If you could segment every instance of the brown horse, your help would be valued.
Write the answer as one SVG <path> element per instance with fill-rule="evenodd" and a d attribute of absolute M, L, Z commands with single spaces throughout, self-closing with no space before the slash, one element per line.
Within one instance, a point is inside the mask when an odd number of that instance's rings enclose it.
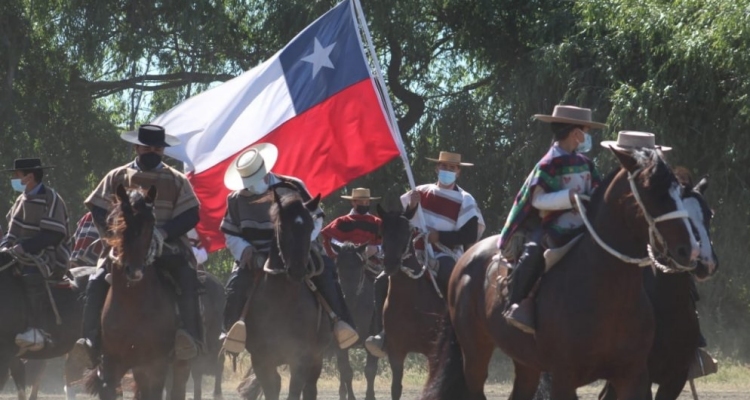
<path fill-rule="evenodd" d="M 408 353 L 420 353 L 428 357 L 433 351 L 440 329 L 440 321 L 445 312 L 445 302 L 438 294 L 429 271 L 418 262 L 413 244 L 410 220 L 416 210 L 387 212 L 378 204 L 377 211 L 382 220 L 382 244 L 384 268 L 389 280 L 388 292 L 382 316 L 384 329 L 386 333 L 385 349 L 391 366 L 392 374 L 391 397 L 396 400 L 401 398 L 404 361 Z M 429 371 L 433 372 L 435 368 L 434 362 L 430 360 Z"/>
<path fill-rule="evenodd" d="M 289 365 L 291 374 L 288 399 L 299 399 L 301 394 L 305 400 L 315 399 L 317 395 L 317 381 L 321 372 L 324 352 L 333 337 L 326 316 L 320 310 L 315 296 L 306 283 L 311 244 L 310 239 L 314 224 L 310 213 L 318 208 L 320 195 L 306 203 L 295 193 L 278 196 L 274 190 L 271 218 L 275 233 L 265 270 L 258 278 L 248 300 L 249 308 L 246 316 L 247 332 L 246 348 L 250 354 L 253 368 L 267 400 L 278 400 L 281 387 L 281 378 L 277 371 L 278 365 Z M 245 391 L 243 397 L 251 394 Z"/>
<path fill-rule="evenodd" d="M 341 245 L 331 243 L 332 248 L 337 252 L 336 264 L 342 289 L 348 307 L 355 321 L 360 339 L 357 345 L 362 346 L 365 338 L 374 333 L 372 326 L 374 311 L 374 280 L 377 275 L 378 271 L 369 266 L 365 251 L 367 244 L 358 245 L 346 241 Z M 353 372 L 349 359 L 349 349 L 340 349 L 336 346 L 337 365 L 340 376 L 339 396 L 341 400 L 356 400 L 352 385 Z M 378 358 L 367 352 L 365 375 L 367 381 L 366 400 L 375 400 L 374 381 L 378 371 Z"/>
<path fill-rule="evenodd" d="M 694 279 L 701 281 L 708 279 L 718 270 L 718 259 L 714 251 L 710 237 L 710 226 L 713 213 L 703 196 L 708 184 L 707 178 L 703 178 L 692 190 L 692 183 L 688 181 L 688 189 L 683 196 L 683 202 L 690 216 L 691 223 L 700 242 L 701 250 L 696 269 L 690 273 L 671 274 L 658 269 L 655 276 L 651 269 L 644 270 L 644 287 L 653 307 L 656 323 L 655 336 L 648 362 L 649 375 L 651 382 L 659 385 L 655 400 L 677 400 L 686 383 L 689 369 L 696 356 L 700 335 L 695 305 Z M 615 400 L 617 396 L 611 385 L 607 384 L 600 395 L 601 400 Z"/>
<path fill-rule="evenodd" d="M 536 301 L 536 336 L 529 335 L 507 324 L 501 313 L 506 309 L 498 279 L 507 277 L 507 269 L 492 261 L 497 252 L 497 235 L 483 240 L 466 252 L 459 260 L 449 283 L 448 300 L 449 317 L 445 320 L 439 356 L 441 367 L 438 373 L 431 375 L 423 399 L 485 399 L 483 388 L 493 347 L 497 346 L 513 359 L 516 372 L 511 400 L 532 399 L 536 391 L 541 370 L 552 373 L 551 396 L 553 400 L 577 399 L 576 388 L 599 379 L 610 380 L 622 400 L 651 399 L 647 360 L 654 333 L 653 311 L 643 288 L 643 273 L 637 266 L 649 263 L 649 248 L 655 257 L 668 256 L 671 266 L 689 269 L 698 253 L 698 246 L 687 221 L 676 177 L 657 152 L 646 150 L 629 153 L 612 150 L 622 167 L 606 179 L 595 193 L 586 220 L 590 225 L 582 240 L 541 279 Z"/>
<path fill-rule="evenodd" d="M 158 275 L 154 260 L 152 237 L 155 226 L 153 206 L 157 190 L 152 186 L 145 195 L 139 188 L 127 190 L 120 184 L 116 190 L 117 200 L 108 218 L 109 228 L 113 236 L 110 243 L 117 258 L 113 263 L 111 274 L 112 282 L 102 312 L 102 360 L 99 366 L 85 377 L 87 390 L 105 400 L 115 400 L 116 388 L 127 371 L 132 368 L 135 382 L 135 397 L 142 400 L 161 399 L 169 366 L 174 365 L 174 376 L 171 394 L 173 399 L 185 399 L 185 383 L 189 377 L 189 361 L 171 361 L 178 324 L 175 308 L 175 300 Z"/>

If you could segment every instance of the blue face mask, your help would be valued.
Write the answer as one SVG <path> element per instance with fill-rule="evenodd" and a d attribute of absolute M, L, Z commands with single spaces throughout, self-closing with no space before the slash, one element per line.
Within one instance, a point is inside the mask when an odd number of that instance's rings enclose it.
<path fill-rule="evenodd" d="M 584 136 L 585 138 L 583 142 L 579 143 L 576 149 L 576 152 L 581 153 L 586 153 L 590 151 L 592 147 L 592 138 L 590 134 L 584 132 Z"/>
<path fill-rule="evenodd" d="M 23 181 L 19 178 L 15 178 L 11 180 L 12 189 L 18 192 L 24 192 L 26 188 L 26 186 L 21 182 Z"/>
<path fill-rule="evenodd" d="M 439 170 L 438 177 L 439 182 L 444 185 L 450 185 L 454 183 L 456 179 L 456 174 L 455 172 L 443 170 Z"/>

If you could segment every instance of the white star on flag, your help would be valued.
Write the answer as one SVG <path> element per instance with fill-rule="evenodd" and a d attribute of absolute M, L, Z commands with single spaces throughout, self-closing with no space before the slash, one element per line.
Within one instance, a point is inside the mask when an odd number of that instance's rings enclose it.
<path fill-rule="evenodd" d="M 324 48 L 322 46 L 317 38 L 315 38 L 314 43 L 314 48 L 313 53 L 301 59 L 303 61 L 311 63 L 313 67 L 313 77 L 314 79 L 322 67 L 334 69 L 334 66 L 330 60 L 329 56 L 336 44 L 335 42 Z"/>

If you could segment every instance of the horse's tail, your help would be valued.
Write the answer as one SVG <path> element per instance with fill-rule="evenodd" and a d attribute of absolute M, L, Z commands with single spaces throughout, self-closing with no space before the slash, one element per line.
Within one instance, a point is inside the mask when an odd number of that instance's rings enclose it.
<path fill-rule="evenodd" d="M 90 395 L 97 396 L 101 398 L 105 384 L 99 373 L 98 367 L 87 371 L 83 379 L 83 385 L 85 389 Z"/>
<path fill-rule="evenodd" d="M 439 337 L 437 345 L 431 357 L 431 371 L 422 396 L 422 400 L 439 400 L 460 399 L 468 397 L 468 388 L 463 368 L 463 356 L 461 347 L 451 321 L 450 316 L 446 313 L 443 319 L 443 324 L 441 333 Z"/>

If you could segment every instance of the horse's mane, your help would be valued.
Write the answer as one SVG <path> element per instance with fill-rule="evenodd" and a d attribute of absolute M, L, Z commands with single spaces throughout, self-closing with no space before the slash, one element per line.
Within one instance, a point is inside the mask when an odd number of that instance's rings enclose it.
<path fill-rule="evenodd" d="M 121 201 L 117 195 L 113 195 L 113 200 L 112 207 L 107 217 L 107 224 L 110 235 L 105 239 L 108 245 L 112 247 L 116 254 L 123 254 L 123 248 L 126 242 L 132 241 L 139 230 L 134 227 L 129 225 L 128 222 L 132 223 L 136 214 L 134 211 L 139 215 L 152 215 L 149 211 L 150 206 L 146 202 L 144 191 L 139 188 L 130 188 L 128 191 L 131 207 L 122 207 Z"/>

